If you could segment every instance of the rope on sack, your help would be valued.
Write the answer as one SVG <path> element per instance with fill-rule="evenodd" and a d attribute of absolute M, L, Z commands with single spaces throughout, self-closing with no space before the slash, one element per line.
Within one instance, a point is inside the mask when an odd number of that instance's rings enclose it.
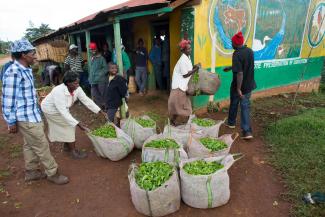
<path fill-rule="evenodd" d="M 151 201 L 150 200 L 148 191 L 146 189 L 145 193 L 146 191 L 146 197 L 148 204 L 149 212 L 149 216 L 153 216 L 151 205 Z"/>
<path fill-rule="evenodd" d="M 169 158 L 169 150 L 167 147 L 165 150 L 164 158 L 164 162 L 168 162 Z"/>
<path fill-rule="evenodd" d="M 116 139 L 122 144 L 122 145 L 126 153 L 127 154 L 128 154 L 130 150 L 128 145 L 123 139 L 119 138 Z"/>
<path fill-rule="evenodd" d="M 208 208 L 212 208 L 212 200 L 213 194 L 212 196 L 211 182 L 212 176 L 209 176 L 206 183 L 207 190 L 208 196 Z"/>
<path fill-rule="evenodd" d="M 178 164 L 180 161 L 180 156 L 179 149 L 176 149 L 175 147 L 174 152 L 174 163 Z"/>

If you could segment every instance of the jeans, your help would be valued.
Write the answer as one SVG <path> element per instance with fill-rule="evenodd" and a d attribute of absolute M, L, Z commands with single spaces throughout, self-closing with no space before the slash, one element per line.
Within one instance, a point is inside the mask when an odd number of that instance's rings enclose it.
<path fill-rule="evenodd" d="M 238 104 L 240 103 L 241 113 L 241 128 L 246 134 L 247 132 L 252 133 L 252 131 L 250 121 L 250 102 L 251 92 L 244 95 L 245 96 L 241 99 L 240 97 L 236 91 L 231 90 L 230 97 L 230 105 L 228 119 L 228 124 L 230 125 L 234 125 L 236 124 L 236 120 L 238 108 Z"/>
<path fill-rule="evenodd" d="M 104 83 L 96 84 L 92 84 L 91 87 L 91 95 L 95 103 L 101 108 L 105 105 L 105 101 L 104 96 L 107 83 L 106 82 Z"/>
<path fill-rule="evenodd" d="M 169 90 L 170 90 L 170 70 L 169 72 L 170 68 L 169 61 L 164 61 L 163 64 L 163 77 L 166 78 L 166 89 Z"/>
<path fill-rule="evenodd" d="M 160 64 L 153 64 L 154 71 L 156 79 L 157 84 L 159 89 L 162 90 L 163 88 L 163 80 L 162 69 L 162 65 Z"/>
<path fill-rule="evenodd" d="M 114 109 L 107 109 L 108 120 L 113 123 L 114 123 L 114 121 L 115 115 L 118 109 L 118 108 Z"/>
<path fill-rule="evenodd" d="M 136 80 L 136 82 L 140 92 L 144 92 L 145 88 L 146 88 L 147 78 L 147 68 L 145 67 L 141 67 L 137 66 L 135 70 Z"/>

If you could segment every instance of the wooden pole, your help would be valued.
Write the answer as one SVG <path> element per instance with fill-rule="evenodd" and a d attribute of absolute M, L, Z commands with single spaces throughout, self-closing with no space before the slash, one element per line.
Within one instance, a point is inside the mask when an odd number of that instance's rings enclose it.
<path fill-rule="evenodd" d="M 85 31 L 86 41 L 87 55 L 88 71 L 89 73 L 90 69 L 91 55 L 91 53 L 89 47 L 90 42 L 91 38 L 90 35 L 90 31 L 88 30 Z"/>
<path fill-rule="evenodd" d="M 74 35 L 70 34 L 69 35 L 68 40 L 69 38 L 69 44 L 72 45 L 70 44 L 75 44 L 75 40 Z"/>
<path fill-rule="evenodd" d="M 122 58 L 121 41 L 120 24 L 120 22 L 118 18 L 117 17 L 114 21 L 113 27 L 114 29 L 114 36 L 115 48 L 116 58 L 118 66 L 118 70 L 120 75 L 123 76 L 123 65 Z M 121 118 L 124 119 L 126 118 L 126 112 L 125 101 L 123 98 L 123 103 L 121 107 Z"/>

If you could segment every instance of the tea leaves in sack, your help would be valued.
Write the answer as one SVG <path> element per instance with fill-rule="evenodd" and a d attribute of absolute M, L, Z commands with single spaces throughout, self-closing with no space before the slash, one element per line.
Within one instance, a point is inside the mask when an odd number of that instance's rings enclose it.
<path fill-rule="evenodd" d="M 167 163 L 161 162 L 148 162 L 146 163 L 142 163 L 139 167 L 137 171 L 135 176 L 137 184 L 143 189 L 149 191 L 155 190 L 155 189 L 159 187 L 163 184 L 170 178 L 173 173 L 173 167 Z"/>
<path fill-rule="evenodd" d="M 198 126 L 205 127 L 210 127 L 216 124 L 216 121 L 215 121 L 211 119 L 207 119 L 193 118 L 192 121 L 194 123 L 198 125 Z"/>
<path fill-rule="evenodd" d="M 181 201 L 179 180 L 177 170 L 173 167 L 166 163 L 160 162 L 154 162 L 150 163 L 143 163 L 138 167 L 132 164 L 129 170 L 129 175 L 128 175 L 130 186 L 131 198 L 134 205 L 137 211 L 145 215 L 150 216 L 164 216 L 170 214 L 179 210 Z"/>
<path fill-rule="evenodd" d="M 181 161 L 180 166 L 181 192 L 183 201 L 188 205 L 195 208 L 200 208 L 204 209 L 217 207 L 225 204 L 229 201 L 230 197 L 230 193 L 229 178 L 227 171 L 235 161 L 232 155 L 227 155 L 225 156 L 206 158 L 203 159 L 197 158 Z"/>
<path fill-rule="evenodd" d="M 225 121 L 216 121 L 212 119 L 206 118 L 198 118 L 193 115 L 193 116 L 190 117 L 189 122 L 191 126 L 191 129 L 195 131 L 202 131 L 202 133 L 208 136 L 212 137 L 217 138 L 219 133 L 220 127 L 224 122 Z"/>
<path fill-rule="evenodd" d="M 142 161 L 145 162 L 152 162 L 161 161 L 169 163 L 175 165 L 173 166 L 178 166 L 180 159 L 186 159 L 188 158 L 187 154 L 183 148 L 183 146 L 179 141 L 162 134 L 158 134 L 160 135 L 154 135 L 147 139 L 144 144 L 143 146 L 142 153 Z"/>
<path fill-rule="evenodd" d="M 207 137 L 203 138 L 201 138 L 200 141 L 203 145 L 211 151 L 214 152 L 222 150 L 228 148 L 228 145 L 224 142 L 218 139 Z"/>
<path fill-rule="evenodd" d="M 88 133 L 87 134 L 93 145 L 97 154 L 98 155 L 104 158 L 107 158 L 113 161 L 117 161 L 122 159 L 128 155 L 134 148 L 134 144 L 131 138 L 125 133 L 120 129 L 113 124 L 107 124 Z"/>
<path fill-rule="evenodd" d="M 132 118 L 125 119 L 121 121 L 121 129 L 131 137 L 134 143 L 136 148 L 141 149 L 145 140 L 152 136 L 156 134 L 156 122 L 149 117 L 145 115 L 140 117 Z"/>

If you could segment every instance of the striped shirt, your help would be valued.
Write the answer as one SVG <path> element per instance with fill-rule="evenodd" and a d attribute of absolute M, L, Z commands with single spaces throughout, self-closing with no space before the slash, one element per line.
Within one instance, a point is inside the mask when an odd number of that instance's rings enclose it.
<path fill-rule="evenodd" d="M 39 107 L 37 97 L 32 70 L 31 68 L 27 68 L 22 65 L 16 60 L 5 72 L 3 76 L 2 99 L 2 108 L 3 116 L 5 120 L 9 126 L 15 125 L 17 121 L 30 122 L 41 122 L 41 111 Z"/>
<path fill-rule="evenodd" d="M 82 62 L 84 61 L 81 55 L 79 54 L 78 54 L 75 56 L 73 56 L 69 54 L 66 58 L 64 62 L 64 64 L 69 65 L 71 71 L 76 72 L 83 72 L 82 66 Z"/>

